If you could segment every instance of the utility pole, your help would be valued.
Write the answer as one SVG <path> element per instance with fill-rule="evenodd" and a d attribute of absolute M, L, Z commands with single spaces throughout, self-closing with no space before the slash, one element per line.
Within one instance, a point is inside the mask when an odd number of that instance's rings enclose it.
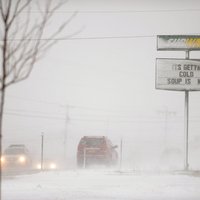
<path fill-rule="evenodd" d="M 44 133 L 42 133 L 41 136 L 41 170 L 42 172 L 44 168 L 43 164 L 44 165 L 43 157 L 44 159 L 43 154 L 44 156 Z"/>
<path fill-rule="evenodd" d="M 61 105 L 61 107 L 64 107 L 66 113 L 65 117 L 66 115 L 65 122 L 65 128 L 63 138 L 63 155 L 64 167 L 66 167 L 67 158 L 68 144 L 68 126 L 70 119 L 70 108 L 71 108 L 75 107 L 67 104 L 65 105 Z"/>
<path fill-rule="evenodd" d="M 65 121 L 65 128 L 63 138 L 63 155 L 64 167 L 66 167 L 67 159 L 68 148 L 69 142 L 68 144 L 69 136 L 68 126 L 70 119 L 70 108 L 75 108 L 75 106 L 67 104 L 63 104 L 65 105 L 59 105 L 64 108 L 66 113 L 65 116 L 66 116 Z"/>
<path fill-rule="evenodd" d="M 123 152 L 123 141 L 121 137 L 120 144 L 120 163 L 119 161 L 120 167 L 119 165 L 120 168 L 120 172 L 122 168 L 122 166 Z"/>
<path fill-rule="evenodd" d="M 64 139 L 64 143 L 63 141 L 64 149 L 64 162 L 66 162 L 67 158 L 67 147 L 68 133 L 68 129 L 69 115 L 69 105 L 66 105 L 66 117 L 65 124 Z"/>

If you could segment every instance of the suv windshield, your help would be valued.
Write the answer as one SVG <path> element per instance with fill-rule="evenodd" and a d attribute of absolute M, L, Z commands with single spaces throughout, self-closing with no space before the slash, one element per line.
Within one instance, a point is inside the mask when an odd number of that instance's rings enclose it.
<path fill-rule="evenodd" d="M 88 147 L 99 147 L 103 145 L 104 143 L 104 139 L 102 138 L 86 138 L 82 140 L 81 143 L 82 145 L 86 145 Z"/>
<path fill-rule="evenodd" d="M 11 149 L 6 149 L 4 153 L 7 155 L 11 155 L 24 154 L 25 153 L 24 149 L 21 149 L 17 148 L 19 149 L 15 148 L 9 148 Z"/>

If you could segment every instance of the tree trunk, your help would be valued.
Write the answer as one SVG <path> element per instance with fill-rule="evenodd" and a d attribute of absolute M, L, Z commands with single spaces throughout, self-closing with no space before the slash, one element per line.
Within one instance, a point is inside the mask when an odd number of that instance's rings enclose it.
<path fill-rule="evenodd" d="M 3 136 L 3 112 L 4 108 L 5 94 L 5 88 L 3 87 L 1 91 L 0 107 L 0 158 L 2 157 L 2 146 L 3 140 L 2 142 Z M 2 161 L 0 160 L 0 200 L 2 199 L 2 186 L 1 188 L 2 180 Z"/>
<path fill-rule="evenodd" d="M 6 60 L 7 48 L 7 44 L 8 28 L 6 28 L 5 31 L 3 43 L 2 56 L 2 74 L 1 89 L 0 94 L 1 92 L 0 107 L 0 200 L 2 200 L 2 160 L 1 162 L 2 154 L 2 148 L 3 140 L 2 142 L 3 136 L 3 119 L 4 105 L 5 99 L 6 81 L 6 66 L 7 62 Z"/>

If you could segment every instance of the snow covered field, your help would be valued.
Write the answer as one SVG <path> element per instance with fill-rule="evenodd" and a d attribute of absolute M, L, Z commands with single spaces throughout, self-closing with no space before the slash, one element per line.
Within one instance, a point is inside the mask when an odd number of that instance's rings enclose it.
<path fill-rule="evenodd" d="M 8 176 L 3 178 L 2 193 L 3 200 L 148 200 L 200 200 L 200 178 L 199 174 L 192 174 L 188 175 L 179 173 L 160 173 L 126 172 L 119 172 L 100 170 L 97 171 L 93 170 L 73 171 L 42 172 L 37 174 L 13 176 Z"/>

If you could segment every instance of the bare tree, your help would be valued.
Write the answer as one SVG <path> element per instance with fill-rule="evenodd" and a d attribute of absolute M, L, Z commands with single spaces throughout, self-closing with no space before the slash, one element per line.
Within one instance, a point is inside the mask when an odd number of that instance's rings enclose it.
<path fill-rule="evenodd" d="M 0 49 L 2 53 L 0 59 L 0 119 L 0 158 L 2 155 L 2 130 L 3 116 L 5 97 L 5 92 L 7 87 L 11 85 L 19 82 L 24 80 L 28 78 L 33 68 L 35 63 L 42 57 L 45 52 L 57 42 L 56 37 L 70 22 L 76 13 L 74 13 L 66 20 L 59 25 L 54 29 L 52 33 L 48 33 L 48 37 L 44 37 L 45 31 L 47 28 L 55 13 L 66 1 L 56 0 L 47 0 L 43 1 L 31 0 L 0 0 Z M 0 179 L 2 176 L 2 167 L 0 161 Z M 1 192 L 0 194 L 0 200 L 1 198 Z"/>

